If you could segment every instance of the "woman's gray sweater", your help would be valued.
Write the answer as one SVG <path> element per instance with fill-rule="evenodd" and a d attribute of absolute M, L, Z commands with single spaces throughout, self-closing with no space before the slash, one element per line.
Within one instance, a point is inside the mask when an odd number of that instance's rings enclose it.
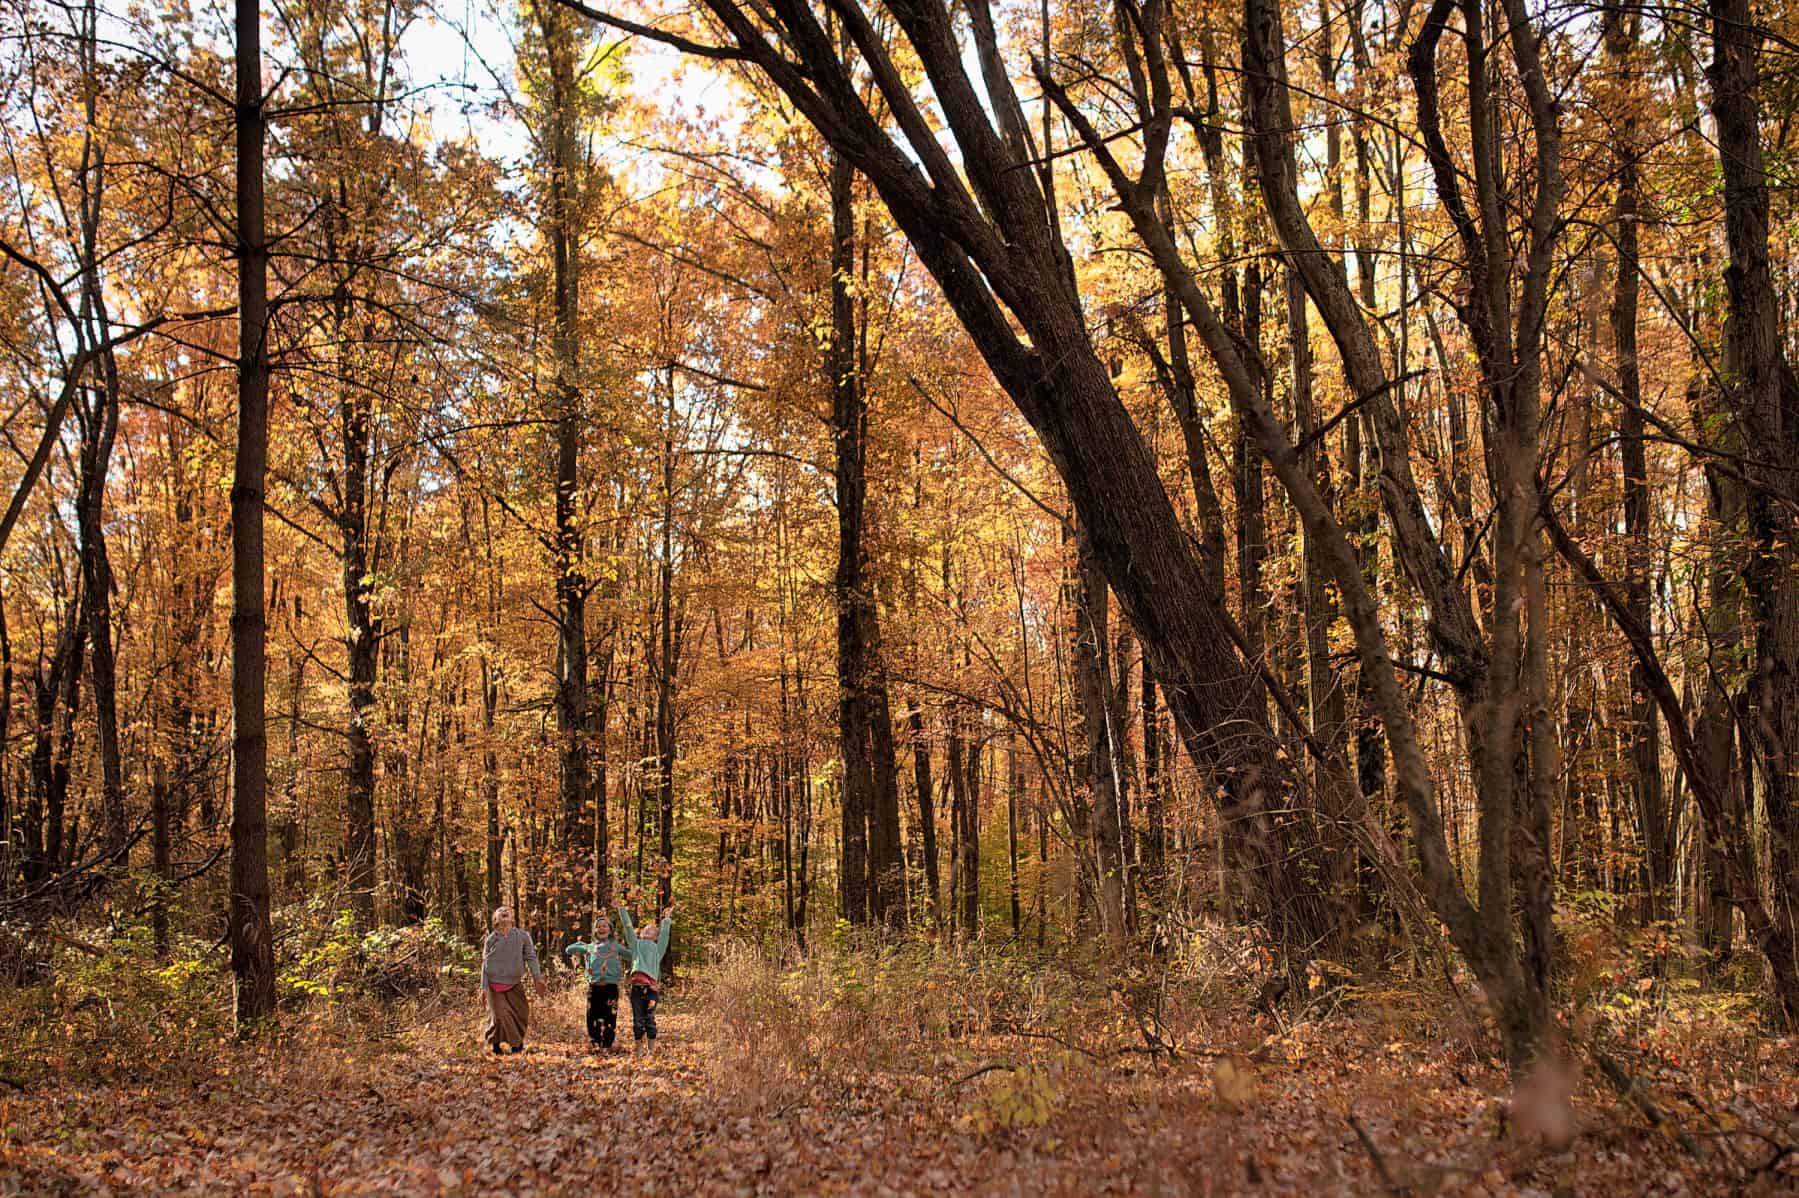
<path fill-rule="evenodd" d="M 543 976 L 536 949 L 529 933 L 520 928 L 515 927 L 506 933 L 490 932 L 485 940 L 482 964 L 482 982 L 485 987 L 492 984 L 513 985 L 522 980 L 527 966 L 534 977 L 541 982 Z"/>

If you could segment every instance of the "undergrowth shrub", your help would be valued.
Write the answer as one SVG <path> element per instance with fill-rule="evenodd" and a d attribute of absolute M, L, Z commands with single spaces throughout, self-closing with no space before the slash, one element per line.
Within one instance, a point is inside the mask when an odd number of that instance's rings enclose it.
<path fill-rule="evenodd" d="M 234 1038 L 232 981 L 224 947 L 211 939 L 175 934 L 159 957 L 147 917 L 84 928 L 43 925 L 33 929 L 0 927 L 0 1048 L 0 1076 L 24 1086 L 52 1076 L 67 1082 L 136 1080 L 215 1057 L 222 1043 Z M 280 910 L 276 917 L 278 983 L 284 1018 L 269 1032 L 280 1037 L 306 1032 L 338 1037 L 353 1027 L 358 1041 L 380 1044 L 437 1009 L 470 1005 L 479 956 L 437 921 L 360 933 L 346 914 L 315 898 Z"/>
<path fill-rule="evenodd" d="M 1672 921 L 1652 921 L 1633 927 L 1617 896 L 1599 891 L 1572 892 L 1558 901 L 1557 922 L 1560 944 L 1557 995 L 1578 1035 L 1675 1061 L 1693 1055 L 1702 1041 L 1709 1052 L 1728 1041 L 1747 1046 L 1765 1034 L 1763 997 L 1757 968 L 1743 972 L 1741 960 L 1722 970 L 1685 928 Z"/>
<path fill-rule="evenodd" d="M 1064 1040 L 1079 1034 L 1069 1025 L 1090 986 L 1061 962 L 1005 946 L 935 943 L 921 939 L 879 945 L 841 933 L 803 957 L 778 955 L 741 940 L 718 938 L 695 981 L 699 1002 L 711 1012 L 709 1029 L 720 1082 L 755 1107 L 777 1105 L 800 1086 L 853 1085 L 869 1075 L 897 1076 L 934 1074 L 948 1061 L 965 1060 L 977 1040 L 1020 1033 Z"/>
<path fill-rule="evenodd" d="M 382 1003 L 423 998 L 478 968 L 479 951 L 463 942 L 435 916 L 420 924 L 359 931 L 349 910 L 335 910 L 322 900 L 315 899 L 283 909 L 276 923 L 284 964 L 278 978 L 279 990 L 288 1006 L 298 1006 L 311 999 L 324 999 L 336 1003 L 364 999 Z"/>
<path fill-rule="evenodd" d="M 158 959 L 146 921 L 115 925 L 108 940 L 94 941 L 63 933 L 40 939 L 50 975 L 46 983 L 0 989 L 0 1016 L 10 1033 L 0 1039 L 0 1073 L 25 1085 L 48 1075 L 75 1080 L 134 1079 L 198 1057 L 232 1031 L 229 980 L 220 978 L 210 944 L 191 937 L 172 938 L 166 959 Z"/>
<path fill-rule="evenodd" d="M 32 943 L 24 929 L 0 922 L 0 987 L 17 987 L 45 985 L 52 979 L 53 973 L 47 954 Z"/>

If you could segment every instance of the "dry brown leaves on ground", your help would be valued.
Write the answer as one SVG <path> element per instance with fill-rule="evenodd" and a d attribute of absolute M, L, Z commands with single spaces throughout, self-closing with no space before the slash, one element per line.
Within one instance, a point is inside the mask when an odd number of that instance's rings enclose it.
<path fill-rule="evenodd" d="M 1171 1062 L 1107 1044 L 994 1033 L 968 1039 L 958 1060 L 922 1050 L 913 1072 L 865 1075 L 826 1061 L 796 1068 L 750 1060 L 710 1039 L 711 1012 L 668 1003 L 662 1053 L 651 1060 L 590 1055 L 579 1028 L 578 993 L 538 1003 L 538 1039 L 522 1057 L 495 1058 L 478 1050 L 472 1010 L 411 1029 L 389 1041 L 229 1049 L 202 1071 L 106 1088 L 39 1088 L 0 1096 L 0 1194 L 452 1195 L 457 1194 L 918 1194 L 1682 1194 L 1799 1192 L 1799 1160 L 1782 1148 L 1799 1141 L 1791 1044 L 1763 1045 L 1756 1059 L 1642 1075 L 1697 1152 L 1573 1074 L 1572 1140 L 1559 1152 L 1529 1131 L 1517 1100 L 1501 1071 L 1443 1044 L 1408 1040 L 1401 1020 L 1349 1017 L 1279 1032 L 1249 1020 L 1207 1028 L 1209 1043 Z"/>

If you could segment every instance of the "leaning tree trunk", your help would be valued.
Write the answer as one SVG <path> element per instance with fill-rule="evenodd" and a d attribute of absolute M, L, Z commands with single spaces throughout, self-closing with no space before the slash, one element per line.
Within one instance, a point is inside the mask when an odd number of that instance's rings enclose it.
<path fill-rule="evenodd" d="M 1000 383 L 1041 438 L 1061 478 L 1099 566 L 1148 652 L 1181 738 L 1233 830 L 1240 831 L 1263 911 L 1295 951 L 1329 938 L 1328 900 L 1307 870 L 1306 854 L 1289 851 L 1290 828 L 1271 817 L 1277 795 L 1285 804 L 1292 782 L 1265 716 L 1244 718 L 1240 700 L 1257 675 L 1235 649 L 1222 597 L 1198 562 L 1149 452 L 1093 343 L 1066 246 L 1052 218 L 989 8 L 977 4 L 968 14 L 969 42 L 943 0 L 914 0 L 892 13 L 938 101 L 945 129 L 960 149 L 959 167 L 922 111 L 892 53 L 890 38 L 853 2 L 836 10 L 877 92 L 884 116 L 877 118 L 814 10 L 788 0 L 767 8 L 725 0 L 704 0 L 743 57 L 762 71 L 878 191 Z M 780 49 L 763 34 L 761 20 L 773 22 L 785 42 Z"/>

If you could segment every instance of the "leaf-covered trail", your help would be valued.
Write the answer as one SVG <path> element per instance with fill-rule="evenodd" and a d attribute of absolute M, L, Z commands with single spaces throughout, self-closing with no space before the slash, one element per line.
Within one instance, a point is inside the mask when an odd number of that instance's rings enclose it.
<path fill-rule="evenodd" d="M 1338 1025 L 1319 1038 L 1286 1037 L 1238 1078 L 1203 1056 L 1158 1069 L 1125 1054 L 1099 1063 L 1086 1054 L 996 1037 L 969 1046 L 974 1068 L 922 1061 L 909 1073 L 769 1078 L 756 1061 L 734 1056 L 708 1036 L 711 1013 L 670 1002 L 656 1057 L 592 1056 L 579 1029 L 579 995 L 568 992 L 536 1005 L 536 1040 L 524 1056 L 495 1058 L 480 1050 L 468 1011 L 368 1042 L 334 1047 L 238 1049 L 181 1079 L 0 1096 L 0 1194 L 81 1195 L 115 1193 L 284 1195 L 985 1193 L 992 1194 L 1366 1194 L 1384 1188 L 1348 1120 L 1354 1114 L 1380 1143 L 1398 1192 L 1487 1194 L 1710 1193 L 1723 1177 L 1680 1156 L 1611 1107 L 1580 1108 L 1581 1135 L 1571 1152 L 1553 1154 L 1495 1139 L 1504 1080 L 1490 1070 L 1447 1063 L 1439 1046 L 1382 1043 L 1382 1029 Z M 1794 1178 L 1769 1173 L 1756 1189 L 1773 1194 Z M 1781 1108 L 1761 1106 L 1780 1126 Z"/>

